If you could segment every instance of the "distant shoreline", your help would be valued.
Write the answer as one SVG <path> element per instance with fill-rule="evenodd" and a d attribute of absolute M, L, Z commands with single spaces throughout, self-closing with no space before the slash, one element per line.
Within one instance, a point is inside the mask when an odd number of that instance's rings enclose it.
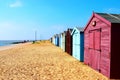
<path fill-rule="evenodd" d="M 2 46 L 0 46 L 0 51 L 6 50 L 9 49 L 23 45 L 31 44 L 33 42 L 27 42 L 25 43 L 13 44 Z"/>
<path fill-rule="evenodd" d="M 19 41 L 13 42 L 10 44 L 17 44 L 30 42 L 29 40 L 23 40 L 25 41 Z"/>
<path fill-rule="evenodd" d="M 15 44 L 19 44 L 23 43 L 32 42 L 32 40 L 0 40 L 0 46 L 7 46 Z"/>

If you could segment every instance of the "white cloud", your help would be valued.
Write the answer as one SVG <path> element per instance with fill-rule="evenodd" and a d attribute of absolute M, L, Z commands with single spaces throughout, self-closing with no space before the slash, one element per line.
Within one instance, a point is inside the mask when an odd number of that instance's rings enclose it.
<path fill-rule="evenodd" d="M 15 2 L 10 4 L 9 7 L 13 8 L 14 7 L 22 7 L 22 2 L 20 0 L 16 0 Z"/>

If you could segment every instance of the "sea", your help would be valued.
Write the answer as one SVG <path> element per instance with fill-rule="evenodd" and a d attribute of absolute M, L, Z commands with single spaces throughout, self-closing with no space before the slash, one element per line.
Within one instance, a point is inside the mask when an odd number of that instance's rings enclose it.
<path fill-rule="evenodd" d="M 15 42 L 21 42 L 23 40 L 0 40 L 0 46 L 6 46 L 14 44 L 12 43 Z"/>

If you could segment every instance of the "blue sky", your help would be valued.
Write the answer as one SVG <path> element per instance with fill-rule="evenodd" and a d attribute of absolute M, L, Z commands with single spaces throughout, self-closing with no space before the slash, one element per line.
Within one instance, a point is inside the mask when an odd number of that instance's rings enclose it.
<path fill-rule="evenodd" d="M 34 39 L 34 34 L 36 30 L 37 32 L 37 39 L 48 39 L 52 36 L 57 33 L 60 33 L 66 30 L 68 29 L 66 28 L 73 28 L 77 26 L 82 27 L 84 27 L 87 23 L 89 20 L 91 16 L 93 11 L 97 12 L 108 13 L 115 13 L 120 14 L 120 0 L 99 0 L 101 1 L 93 0 L 0 0 L 0 40 L 29 40 Z"/>

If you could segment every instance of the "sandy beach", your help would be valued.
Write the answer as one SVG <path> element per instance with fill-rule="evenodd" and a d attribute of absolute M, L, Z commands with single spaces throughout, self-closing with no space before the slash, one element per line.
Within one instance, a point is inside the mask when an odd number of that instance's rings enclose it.
<path fill-rule="evenodd" d="M 47 41 L 43 41 L 35 44 L 28 43 L 24 44 L 20 44 L 11 46 L 4 47 L 0 47 L 0 80 L 108 80 L 108 78 L 97 72 L 86 65 L 84 63 L 80 62 L 71 56 L 64 52 L 58 47 L 54 46 L 54 45 Z"/>

